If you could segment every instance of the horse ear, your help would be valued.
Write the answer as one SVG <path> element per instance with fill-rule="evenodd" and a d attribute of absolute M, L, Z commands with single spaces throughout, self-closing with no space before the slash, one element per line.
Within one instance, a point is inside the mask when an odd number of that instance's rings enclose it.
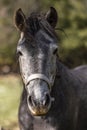
<path fill-rule="evenodd" d="M 15 24 L 17 28 L 21 31 L 23 31 L 25 29 L 26 21 L 26 17 L 22 11 L 20 7 L 16 12 L 15 15 Z"/>
<path fill-rule="evenodd" d="M 50 7 L 50 9 L 46 14 L 45 16 L 50 25 L 51 25 L 54 29 L 56 25 L 58 20 L 58 17 L 56 9 L 52 7 Z"/>

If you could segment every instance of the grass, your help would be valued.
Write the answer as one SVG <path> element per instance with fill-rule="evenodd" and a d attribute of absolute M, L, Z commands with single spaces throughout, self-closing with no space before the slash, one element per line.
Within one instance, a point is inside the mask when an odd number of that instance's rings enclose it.
<path fill-rule="evenodd" d="M 22 87 L 21 87 L 22 85 L 20 81 L 20 80 L 19 76 L 15 75 L 9 75 L 5 76 L 0 76 L 0 126 L 4 126 L 6 129 L 7 130 L 7 129 L 14 130 L 18 130 L 18 119 L 17 117 L 18 109 L 20 98 Z"/>

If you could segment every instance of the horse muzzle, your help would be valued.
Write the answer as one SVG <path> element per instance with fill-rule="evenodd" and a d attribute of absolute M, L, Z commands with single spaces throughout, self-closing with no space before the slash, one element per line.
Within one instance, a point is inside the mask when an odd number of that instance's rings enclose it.
<path fill-rule="evenodd" d="M 32 96 L 28 96 L 27 100 L 28 106 L 28 107 L 30 111 L 34 116 L 38 116 L 45 115 L 49 110 L 51 106 L 51 98 L 49 94 L 46 94 L 46 95 L 42 97 L 42 98 L 37 100 L 35 98 L 34 100 Z M 45 98 L 43 98 L 43 97 L 44 97 Z"/>
<path fill-rule="evenodd" d="M 45 115 L 49 110 L 51 106 L 51 102 L 53 101 L 53 97 L 52 99 L 50 95 L 51 84 L 49 80 L 45 75 L 41 74 L 32 74 L 28 79 L 28 84 L 27 88 L 28 94 L 27 101 L 28 107 L 31 113 L 36 116 Z M 33 88 L 32 92 L 30 92 L 31 80 L 33 83 Z M 36 81 L 40 80 L 40 84 Z"/>

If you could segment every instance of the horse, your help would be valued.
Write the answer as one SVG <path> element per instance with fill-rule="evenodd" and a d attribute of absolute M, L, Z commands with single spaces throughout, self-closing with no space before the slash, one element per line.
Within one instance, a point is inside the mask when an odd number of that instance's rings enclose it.
<path fill-rule="evenodd" d="M 15 13 L 15 23 L 16 27 L 20 32 L 21 36 L 18 42 L 17 47 L 17 53 L 19 62 L 20 72 L 23 82 L 23 90 L 20 103 L 18 115 L 19 124 L 20 130 L 87 130 L 87 65 L 84 65 L 71 69 L 62 63 L 59 58 L 58 53 L 59 46 L 58 37 L 55 31 L 55 28 L 58 21 L 58 14 L 55 8 L 51 6 L 47 13 L 43 13 L 45 14 L 40 13 L 32 12 L 27 18 L 20 7 Z"/>

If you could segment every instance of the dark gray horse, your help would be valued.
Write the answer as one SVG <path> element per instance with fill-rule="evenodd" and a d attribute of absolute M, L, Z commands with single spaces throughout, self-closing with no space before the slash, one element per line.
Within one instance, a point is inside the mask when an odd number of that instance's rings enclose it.
<path fill-rule="evenodd" d="M 58 20 L 56 11 L 52 6 L 49 11 L 44 15 L 35 13 L 31 13 L 31 14 L 27 19 L 21 9 L 18 9 L 15 15 L 15 21 L 16 27 L 20 30 L 21 34 L 21 37 L 18 43 L 17 50 L 18 57 L 20 66 L 20 70 L 24 85 L 24 87 L 20 105 L 19 112 L 19 119 L 20 129 L 23 130 L 87 130 L 87 66 L 81 66 L 71 70 L 69 69 L 64 65 L 60 62 L 57 54 L 58 50 L 58 40 L 57 36 L 55 32 L 55 27 Z"/>

